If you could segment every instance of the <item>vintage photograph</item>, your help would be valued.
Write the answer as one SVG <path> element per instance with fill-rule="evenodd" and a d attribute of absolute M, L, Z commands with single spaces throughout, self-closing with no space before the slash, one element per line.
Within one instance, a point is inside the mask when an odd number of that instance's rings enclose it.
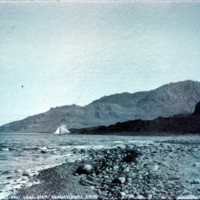
<path fill-rule="evenodd" d="M 23 200 L 116 199 L 200 199 L 200 1 L 179 0 L 37 0 L 0 0 L 0 188 L 0 200 Z"/>

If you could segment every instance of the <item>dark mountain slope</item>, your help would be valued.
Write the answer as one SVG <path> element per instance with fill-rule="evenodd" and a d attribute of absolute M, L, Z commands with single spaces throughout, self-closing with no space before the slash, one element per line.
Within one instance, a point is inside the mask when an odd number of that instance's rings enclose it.
<path fill-rule="evenodd" d="M 154 120 L 146 120 L 148 121 L 140 120 L 136 120 L 119 123 L 119 122 L 114 125 L 97 127 L 85 129 L 76 130 L 76 132 L 83 133 L 97 134 L 114 133 L 126 133 L 133 134 L 138 133 L 136 134 L 161 133 L 173 133 L 173 134 L 177 133 L 181 134 L 190 133 L 196 133 L 200 134 L 200 102 L 196 105 L 194 113 L 193 114 L 183 115 L 179 115 L 172 117 L 164 118 L 160 117 Z"/>

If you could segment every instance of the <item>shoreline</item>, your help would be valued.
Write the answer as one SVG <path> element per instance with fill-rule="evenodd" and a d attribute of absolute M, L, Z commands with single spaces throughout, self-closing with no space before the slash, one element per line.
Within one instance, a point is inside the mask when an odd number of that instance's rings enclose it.
<path fill-rule="evenodd" d="M 24 187 L 19 190 L 16 194 L 10 195 L 8 199 L 73 199 L 73 198 L 77 199 L 81 198 L 82 199 L 94 197 L 96 195 L 90 189 L 79 184 L 79 178 L 73 175 L 74 171 L 74 169 L 78 167 L 79 160 L 74 162 L 70 162 L 59 165 L 51 168 L 45 169 L 40 171 L 38 175 L 33 176 L 30 180 L 30 182 L 39 181 L 41 182 L 39 183 L 26 188 Z"/>
<path fill-rule="evenodd" d="M 200 135 L 200 131 L 199 133 L 182 133 L 164 132 L 156 132 L 156 131 L 140 133 L 142 132 L 126 132 L 120 131 L 122 132 L 111 132 L 102 134 L 102 133 L 86 133 L 75 132 L 67 134 L 62 135 L 62 136 L 71 135 L 78 135 L 97 136 L 136 136 L 145 137 L 152 136 L 150 137 L 156 136 L 154 137 L 165 136 L 169 136 L 169 137 L 173 136 L 177 137 L 182 136 L 198 136 Z M 51 135 L 54 133 L 48 132 L 0 132 L 0 134 L 28 134 L 26 135 L 33 134 Z"/>
<path fill-rule="evenodd" d="M 104 148 L 99 150 L 91 149 L 87 150 L 74 148 L 73 153 L 76 154 L 84 155 L 84 159 L 82 161 L 68 162 L 58 166 L 41 171 L 37 176 L 32 177 L 33 180 L 40 180 L 42 183 L 26 188 L 21 188 L 14 197 L 31 197 L 28 199 L 37 199 L 40 195 L 40 199 L 95 199 L 99 198 L 132 199 L 162 199 L 160 198 L 176 199 L 187 196 L 193 199 L 196 197 L 200 197 L 200 184 L 194 177 L 186 176 L 192 170 L 198 172 L 198 167 L 195 167 L 195 161 L 189 160 L 191 152 L 198 152 L 198 144 L 178 143 L 168 143 L 161 141 L 162 142 L 151 143 L 141 146 L 132 144 L 122 147 Z M 79 166 L 92 165 L 92 170 L 88 173 L 76 173 Z M 194 186 L 196 187 L 195 192 L 193 190 Z M 9 199 L 15 199 L 10 196 Z"/>

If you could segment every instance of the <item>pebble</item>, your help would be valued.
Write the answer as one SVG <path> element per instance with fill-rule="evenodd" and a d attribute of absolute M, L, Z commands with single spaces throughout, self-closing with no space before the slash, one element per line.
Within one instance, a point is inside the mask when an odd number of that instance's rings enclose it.
<path fill-rule="evenodd" d="M 143 199 L 147 199 L 176 198 L 178 194 L 180 194 L 183 188 L 179 181 L 179 169 L 173 168 L 169 161 L 168 151 L 171 149 L 164 145 L 155 147 L 155 145 L 151 145 L 147 147 L 143 146 L 141 147 L 131 146 L 114 148 L 107 150 L 89 150 L 89 154 L 92 155 L 92 160 L 88 160 L 91 158 L 85 158 L 84 162 L 88 164 L 79 166 L 76 172 L 80 176 L 81 184 L 91 187 L 94 191 L 98 191 L 99 197 L 106 198 L 114 198 L 118 199 L 122 198 Z M 88 152 L 82 150 L 82 154 L 87 155 Z M 86 175 L 82 179 L 82 173 Z M 83 172 L 80 173 L 79 169 Z M 84 173 L 83 170 L 87 169 Z M 152 152 L 154 152 L 152 156 Z"/>
<path fill-rule="evenodd" d="M 112 183 L 120 184 L 122 182 L 117 178 L 116 178 L 112 180 Z"/>
<path fill-rule="evenodd" d="M 90 186 L 90 189 L 93 190 L 96 188 L 94 186 Z"/>
<path fill-rule="evenodd" d="M 125 183 L 126 180 L 125 177 L 120 177 L 118 178 L 119 180 L 122 184 Z"/>
<path fill-rule="evenodd" d="M 192 181 L 191 180 L 190 184 L 200 184 L 200 181 L 197 179 L 196 179 Z"/>
<path fill-rule="evenodd" d="M 130 172 L 130 167 L 126 167 L 124 171 L 125 172 Z"/>
<path fill-rule="evenodd" d="M 170 181 L 179 180 L 179 177 L 175 176 L 169 176 L 168 179 Z"/>
<path fill-rule="evenodd" d="M 135 199 L 146 199 L 144 196 L 140 195 L 138 195 L 138 197 L 137 195 Z"/>
<path fill-rule="evenodd" d="M 195 167 L 200 167 L 200 162 L 197 162 L 192 165 Z"/>
<path fill-rule="evenodd" d="M 119 168 L 118 164 L 117 166 L 116 164 L 113 168 L 113 170 L 118 170 Z"/>
<path fill-rule="evenodd" d="M 130 195 L 126 195 L 127 199 L 135 199 L 135 195 L 131 194 Z"/>
<path fill-rule="evenodd" d="M 125 198 L 126 197 L 126 193 L 124 192 L 120 192 L 121 198 Z"/>
<path fill-rule="evenodd" d="M 25 173 L 23 173 L 22 176 L 30 177 L 29 176 L 29 174 Z"/>

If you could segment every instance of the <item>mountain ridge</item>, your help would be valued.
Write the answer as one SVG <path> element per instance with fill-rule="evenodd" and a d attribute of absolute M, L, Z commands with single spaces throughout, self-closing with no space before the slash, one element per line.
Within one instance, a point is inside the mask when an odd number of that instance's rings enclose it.
<path fill-rule="evenodd" d="M 70 106 L 67 105 L 59 107 L 52 108 L 46 112 L 31 116 L 24 119 L 13 122 L 0 126 L 0 132 L 54 132 L 61 122 L 62 123 L 66 124 L 68 128 L 84 128 L 98 126 L 107 126 L 119 122 L 123 122 L 136 119 L 148 120 L 152 120 L 158 117 L 167 117 L 179 114 L 185 114 L 192 113 L 195 105 L 200 99 L 200 82 L 189 80 L 166 84 L 153 90 L 133 93 L 125 92 L 102 97 L 85 106 L 72 105 Z"/>

